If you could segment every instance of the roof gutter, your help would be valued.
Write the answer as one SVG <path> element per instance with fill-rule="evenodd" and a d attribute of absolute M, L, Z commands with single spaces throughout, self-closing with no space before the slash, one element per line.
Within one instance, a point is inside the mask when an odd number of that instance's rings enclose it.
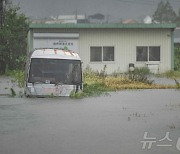
<path fill-rule="evenodd" d="M 31 29 L 46 29 L 57 28 L 62 29 L 60 28 L 75 29 L 143 29 L 141 28 L 148 29 L 156 29 L 160 28 L 165 29 L 174 29 L 176 28 L 176 24 L 60 24 L 56 23 L 50 24 L 42 23 L 44 24 L 33 23 L 28 27 Z"/>

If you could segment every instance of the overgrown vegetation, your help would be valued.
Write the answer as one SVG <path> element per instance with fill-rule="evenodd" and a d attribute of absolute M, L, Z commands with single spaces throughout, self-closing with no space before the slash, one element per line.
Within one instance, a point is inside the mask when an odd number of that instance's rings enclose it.
<path fill-rule="evenodd" d="M 179 79 L 180 77 L 180 71 L 168 71 L 161 75 L 162 76 L 166 76 L 164 77 L 175 79 Z"/>
<path fill-rule="evenodd" d="M 150 75 L 150 70 L 146 67 L 142 67 L 140 68 L 135 68 L 133 72 L 128 72 L 129 79 L 132 81 L 142 82 L 143 83 L 152 84 L 153 82 L 153 80 L 149 80 L 148 77 L 149 73 Z"/>
<path fill-rule="evenodd" d="M 173 79 L 180 79 L 180 45 L 178 44 L 175 45 L 174 56 L 174 71 L 170 70 L 172 71 L 168 71 L 162 74 L 158 74 L 157 76 L 170 78 Z"/>
<path fill-rule="evenodd" d="M 19 88 L 20 87 L 24 87 L 24 71 L 20 70 L 11 70 L 13 71 L 9 70 L 6 70 L 6 71 L 5 75 L 8 76 L 9 76 L 15 79 L 15 81 L 19 82 L 18 83 Z"/>
<path fill-rule="evenodd" d="M 107 94 L 107 92 L 114 91 L 130 89 L 159 89 L 176 88 L 176 86 L 172 86 L 160 85 L 155 84 L 150 80 L 148 78 L 149 70 L 146 69 L 148 68 L 136 68 L 134 72 L 134 73 L 127 72 L 127 73 L 117 75 L 107 75 L 106 72 L 106 65 L 103 70 L 99 72 L 95 71 L 88 67 L 83 71 L 83 79 L 84 83 L 83 87 L 83 91 L 76 93 L 71 93 L 70 97 L 75 98 L 79 98 L 91 96 L 98 96 L 102 94 Z M 24 72 L 20 70 L 15 70 L 13 71 L 6 71 L 6 75 L 15 78 L 15 79 L 18 83 L 19 87 L 23 87 L 24 85 Z"/>
<path fill-rule="evenodd" d="M 174 56 L 174 68 L 175 70 L 180 72 L 180 45 L 178 45 L 175 47 L 175 50 L 174 53 L 175 51 Z M 179 74 L 180 74 L 180 73 L 179 72 Z"/>
<path fill-rule="evenodd" d="M 83 92 L 77 93 L 73 93 L 70 97 L 77 98 L 89 96 L 96 96 L 109 91 L 114 91 L 128 89 L 158 89 L 175 88 L 175 86 L 169 86 L 153 84 L 153 81 L 149 80 L 147 75 L 150 73 L 148 69 L 146 68 L 136 68 L 134 72 L 132 73 L 129 72 L 124 74 L 107 75 L 105 70 L 106 66 L 105 66 L 103 70 L 99 72 L 95 71 L 88 67 L 85 69 L 83 74 L 84 78 L 84 87 Z"/>
<path fill-rule="evenodd" d="M 18 7 L 11 6 L 7 7 L 4 13 L 4 21 L 0 31 L 0 73 L 3 74 L 4 74 L 7 67 L 9 70 L 22 69 L 24 68 L 24 64 L 26 56 L 27 43 L 27 39 L 28 25 L 27 19 L 25 15 L 21 13 L 19 13 L 20 8 Z"/>

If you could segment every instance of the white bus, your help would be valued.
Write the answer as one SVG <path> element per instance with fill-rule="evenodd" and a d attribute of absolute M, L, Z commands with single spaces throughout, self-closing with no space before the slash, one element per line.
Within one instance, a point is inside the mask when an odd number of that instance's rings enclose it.
<path fill-rule="evenodd" d="M 35 96 L 39 97 L 48 96 L 70 96 L 71 92 L 76 92 L 80 90 L 82 90 L 82 71 L 81 60 L 78 54 L 74 52 L 70 51 L 55 49 L 38 49 L 30 53 L 29 57 L 27 58 L 25 74 L 25 96 Z"/>

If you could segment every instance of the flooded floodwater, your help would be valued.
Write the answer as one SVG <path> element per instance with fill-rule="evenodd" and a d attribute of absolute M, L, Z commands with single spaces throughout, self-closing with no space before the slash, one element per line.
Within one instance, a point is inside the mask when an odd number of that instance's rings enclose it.
<path fill-rule="evenodd" d="M 0 96 L 0 154 L 132 154 L 150 154 L 154 153 L 161 154 L 180 154 L 180 146 L 177 139 L 180 138 L 180 90 L 130 90 L 111 93 L 105 96 L 85 98 L 83 99 L 57 98 L 13 98 L 5 96 Z"/>

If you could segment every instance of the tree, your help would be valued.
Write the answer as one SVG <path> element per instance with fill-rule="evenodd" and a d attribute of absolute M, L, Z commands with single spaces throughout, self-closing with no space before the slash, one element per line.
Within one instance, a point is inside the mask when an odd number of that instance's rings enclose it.
<path fill-rule="evenodd" d="M 177 25 L 180 26 L 180 8 L 178 14 L 176 21 Z"/>
<path fill-rule="evenodd" d="M 105 16 L 104 15 L 100 13 L 95 13 L 97 14 L 91 15 L 87 18 L 93 19 L 102 20 L 104 20 Z"/>
<path fill-rule="evenodd" d="M 174 55 L 175 59 L 174 64 L 175 62 L 174 66 L 175 68 L 174 69 L 178 71 L 180 71 L 180 46 L 176 46 L 178 47 L 175 47 L 175 57 Z"/>
<path fill-rule="evenodd" d="M 164 23 L 172 23 L 176 22 L 177 16 L 175 12 L 171 6 L 168 0 L 165 4 L 162 0 L 158 5 L 158 6 L 154 14 L 153 15 L 153 20 L 157 22 Z"/>
<path fill-rule="evenodd" d="M 24 65 L 25 55 L 26 57 L 26 52 L 27 46 L 26 48 L 27 43 L 27 39 L 28 25 L 27 19 L 24 14 L 17 12 L 21 9 L 18 7 L 12 7 L 12 6 L 5 10 L 4 17 L 4 22 L 0 32 L 0 40 L 1 38 L 0 45 L 0 69 L 3 74 L 5 72 L 5 68 L 7 67 L 12 70 L 15 69 L 22 69 Z"/>

